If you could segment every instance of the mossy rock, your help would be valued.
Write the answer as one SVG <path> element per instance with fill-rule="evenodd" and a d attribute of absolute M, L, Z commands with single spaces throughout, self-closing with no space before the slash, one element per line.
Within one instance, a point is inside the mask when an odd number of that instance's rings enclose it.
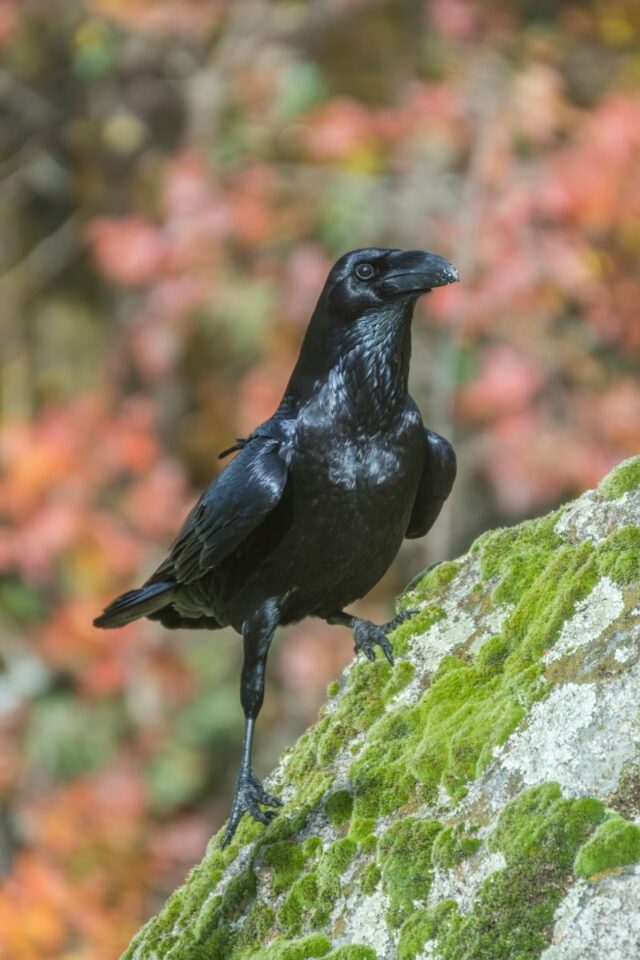
<path fill-rule="evenodd" d="M 269 778 L 269 789 L 287 800 L 279 818 L 265 828 L 244 818 L 233 842 L 222 850 L 220 833 L 212 839 L 205 857 L 160 913 L 141 930 L 124 956 L 135 960 L 291 960 L 324 957 L 333 960 L 505 960 L 640 959 L 636 919 L 640 909 L 640 809 L 633 784 L 640 784 L 640 457 L 622 464 L 595 490 L 548 517 L 483 535 L 463 558 L 415 578 L 398 606 L 419 608 L 419 614 L 395 631 L 396 663 L 355 661 L 328 691 L 329 704 Z"/>

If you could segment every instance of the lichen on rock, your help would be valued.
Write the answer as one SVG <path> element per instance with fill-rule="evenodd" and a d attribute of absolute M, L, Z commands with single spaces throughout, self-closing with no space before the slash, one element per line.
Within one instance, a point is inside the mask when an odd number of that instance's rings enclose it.
<path fill-rule="evenodd" d="M 638 703 L 640 664 L 640 457 L 621 464 L 600 486 L 550 516 L 483 535 L 464 558 L 440 566 L 413 581 L 398 605 L 420 611 L 394 633 L 396 663 L 355 661 L 331 687 L 317 723 L 284 755 L 268 784 L 287 801 L 279 817 L 265 828 L 245 818 L 228 849 L 214 836 L 204 859 L 158 915 L 141 930 L 125 955 L 130 960 L 298 960 L 322 956 L 334 960 L 596 960 L 640 960 L 640 722 Z"/>

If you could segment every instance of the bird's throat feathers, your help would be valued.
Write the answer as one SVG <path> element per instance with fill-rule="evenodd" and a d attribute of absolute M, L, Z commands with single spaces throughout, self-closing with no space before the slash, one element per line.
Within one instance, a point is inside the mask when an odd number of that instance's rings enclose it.
<path fill-rule="evenodd" d="M 357 407 L 366 407 L 373 401 L 388 408 L 404 401 L 407 394 L 411 344 L 411 321 L 414 303 L 399 305 L 394 304 L 359 317 L 344 326 L 329 322 L 315 314 L 306 333 L 299 357 L 286 390 L 283 402 L 288 406 L 299 406 L 307 402 L 321 388 L 328 387 L 338 400 L 341 396 Z"/>

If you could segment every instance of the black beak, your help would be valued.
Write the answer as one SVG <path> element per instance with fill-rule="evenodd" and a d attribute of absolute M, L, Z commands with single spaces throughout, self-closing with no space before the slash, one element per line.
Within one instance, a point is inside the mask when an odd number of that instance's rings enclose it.
<path fill-rule="evenodd" d="M 399 251 L 390 255 L 388 263 L 388 272 L 381 286 L 383 294 L 391 296 L 411 293 L 420 294 L 439 286 L 444 286 L 459 280 L 458 272 L 449 262 L 439 255 L 430 252 L 420 251 Z"/>

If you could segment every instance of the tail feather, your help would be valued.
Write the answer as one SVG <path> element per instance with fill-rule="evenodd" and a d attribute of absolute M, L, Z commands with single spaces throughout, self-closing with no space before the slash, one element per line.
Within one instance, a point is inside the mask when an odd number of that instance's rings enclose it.
<path fill-rule="evenodd" d="M 102 628 L 113 628 L 122 626 L 156 611 L 170 603 L 177 584 L 173 583 L 161 582 L 147 585 L 127 592 L 118 597 L 107 606 L 101 615 L 93 621 L 94 626 Z"/>

